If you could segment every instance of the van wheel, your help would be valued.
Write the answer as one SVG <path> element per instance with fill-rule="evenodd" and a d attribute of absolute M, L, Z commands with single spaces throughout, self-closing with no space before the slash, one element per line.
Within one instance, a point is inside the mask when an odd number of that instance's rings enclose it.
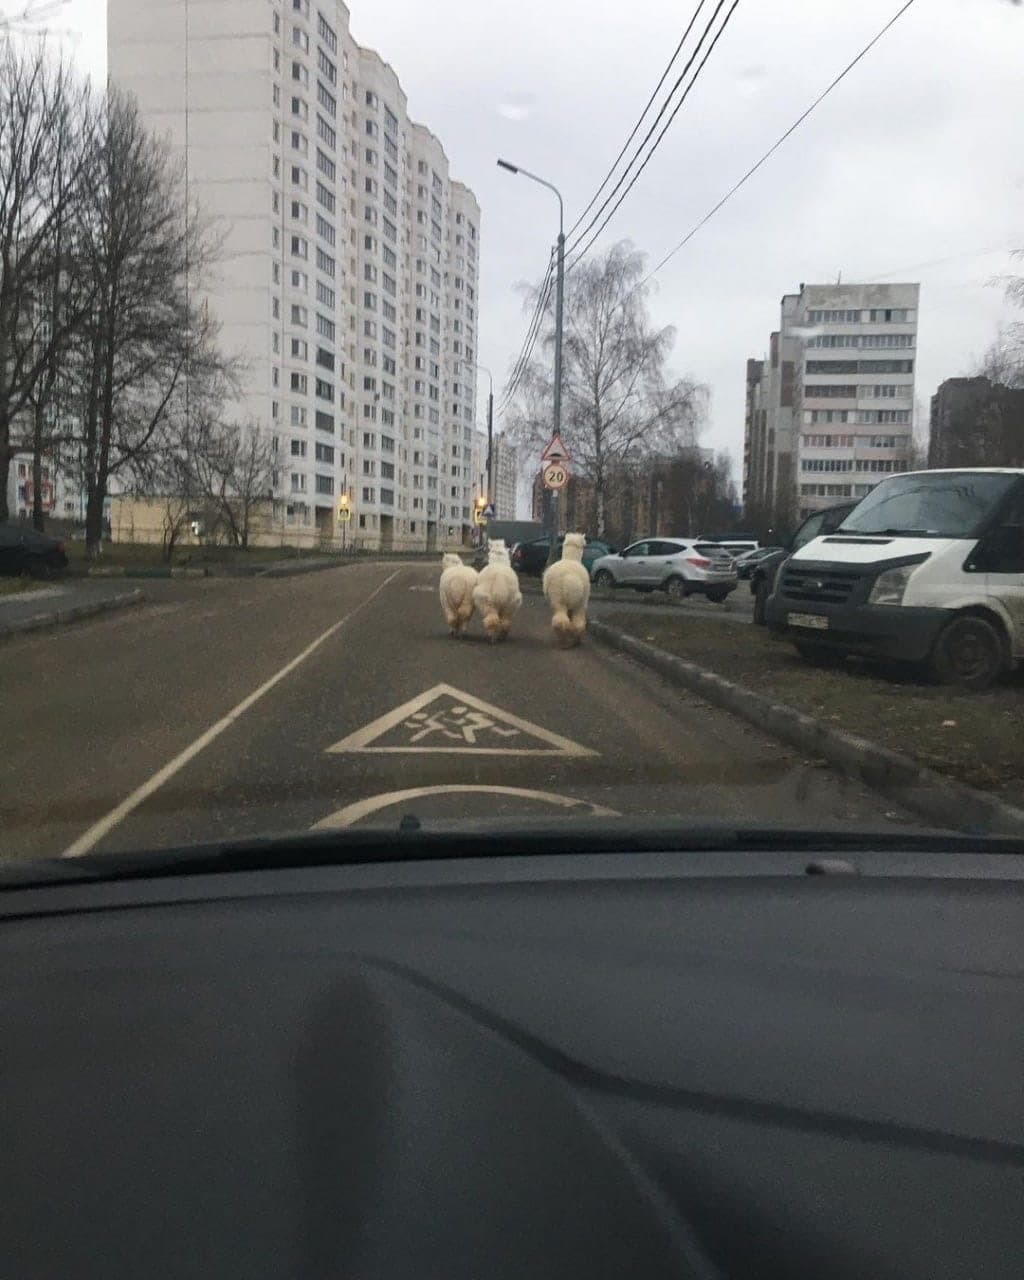
<path fill-rule="evenodd" d="M 753 624 L 760 626 L 767 626 L 767 609 L 768 587 L 767 580 L 763 577 L 758 579 L 755 585 L 753 616 Z"/>
<path fill-rule="evenodd" d="M 973 690 L 985 690 L 1000 676 L 1006 665 L 1006 651 L 1003 637 L 998 628 L 983 617 L 967 614 L 956 617 L 947 624 L 936 640 L 930 660 L 930 671 L 939 682 Z"/>
<path fill-rule="evenodd" d="M 669 578 L 665 585 L 665 589 L 668 596 L 673 601 L 680 602 L 685 599 L 688 593 L 686 581 L 682 577 L 676 576 Z"/>
<path fill-rule="evenodd" d="M 731 592 L 731 588 L 709 588 L 706 592 L 706 598 L 712 603 L 723 603 Z"/>
<path fill-rule="evenodd" d="M 615 581 L 610 571 L 602 569 L 598 572 L 594 578 L 594 586 L 601 589 L 612 589 L 615 585 Z"/>

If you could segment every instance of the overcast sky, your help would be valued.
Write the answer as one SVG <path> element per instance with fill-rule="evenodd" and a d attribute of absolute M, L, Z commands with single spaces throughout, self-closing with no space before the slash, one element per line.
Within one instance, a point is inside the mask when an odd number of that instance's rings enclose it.
<path fill-rule="evenodd" d="M 703 442 L 742 456 L 745 359 L 762 354 L 779 315 L 779 299 L 804 281 L 919 280 L 922 284 L 917 394 L 926 403 L 940 380 L 966 371 L 1008 316 L 999 291 L 985 282 L 1011 265 L 1007 248 L 1024 244 L 1024 73 L 1024 9 L 1006 0 L 918 0 L 883 40 L 737 196 L 659 273 L 650 304 L 655 321 L 677 327 L 673 369 L 709 384 L 712 399 Z M 455 176 L 473 188 L 483 209 L 479 355 L 501 385 L 518 351 L 527 323 L 516 284 L 541 275 L 558 226 L 554 196 L 495 167 L 496 156 L 505 156 L 562 187 L 570 226 L 604 176 L 674 50 L 693 5 L 669 0 L 350 0 L 353 35 L 392 62 L 408 94 L 410 113 L 442 138 Z M 604 235 L 607 242 L 628 237 L 655 262 L 666 254 L 900 6 L 898 0 L 742 0 L 731 23 L 664 142 Z M 62 17 L 84 69 L 101 78 L 105 67 L 105 4 L 100 0 L 69 0 Z"/>

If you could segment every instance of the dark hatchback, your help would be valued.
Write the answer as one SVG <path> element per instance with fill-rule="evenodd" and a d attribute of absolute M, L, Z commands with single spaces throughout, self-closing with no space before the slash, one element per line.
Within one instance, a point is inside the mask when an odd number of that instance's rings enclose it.
<path fill-rule="evenodd" d="M 0 526 L 0 575 L 26 575 L 43 578 L 54 576 L 67 568 L 68 562 L 64 542 L 26 527 L 8 524 Z"/>
<path fill-rule="evenodd" d="M 858 504 L 847 503 L 817 511 L 808 516 L 785 545 L 760 559 L 753 567 L 749 576 L 751 593 L 754 597 L 754 607 L 753 620 L 756 625 L 767 625 L 766 611 L 768 598 L 772 593 L 778 571 L 783 562 L 798 549 L 818 536 L 834 533 Z"/>
<path fill-rule="evenodd" d="M 547 565 L 550 546 L 550 538 L 546 536 L 529 541 L 517 543 L 511 554 L 512 567 L 519 573 L 529 575 L 541 575 Z M 589 572 L 596 561 L 603 556 L 613 554 L 617 548 L 602 540 L 590 538 L 584 548 L 583 563 Z M 556 553 L 560 557 L 564 535 L 559 535 L 556 539 Z"/>

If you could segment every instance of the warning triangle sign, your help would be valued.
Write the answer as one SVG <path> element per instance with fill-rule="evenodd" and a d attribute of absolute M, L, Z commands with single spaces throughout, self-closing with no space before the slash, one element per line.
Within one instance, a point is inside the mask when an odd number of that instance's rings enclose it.
<path fill-rule="evenodd" d="M 598 753 L 571 740 L 509 713 L 442 682 L 382 716 L 327 749 L 329 753 L 422 754 L 440 753 L 474 755 L 589 757 Z"/>
<path fill-rule="evenodd" d="M 556 462 L 565 462 L 571 460 L 571 456 L 561 439 L 560 434 L 556 432 L 546 447 L 541 458 L 541 463 Z"/>

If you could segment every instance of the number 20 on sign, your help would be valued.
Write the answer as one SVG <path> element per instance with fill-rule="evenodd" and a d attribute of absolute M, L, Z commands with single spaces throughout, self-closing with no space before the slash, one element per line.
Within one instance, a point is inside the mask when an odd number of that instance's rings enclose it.
<path fill-rule="evenodd" d="M 556 490 L 564 488 L 568 481 L 568 470 L 564 463 L 553 462 L 545 465 L 543 472 L 543 483 L 546 488 Z"/>

